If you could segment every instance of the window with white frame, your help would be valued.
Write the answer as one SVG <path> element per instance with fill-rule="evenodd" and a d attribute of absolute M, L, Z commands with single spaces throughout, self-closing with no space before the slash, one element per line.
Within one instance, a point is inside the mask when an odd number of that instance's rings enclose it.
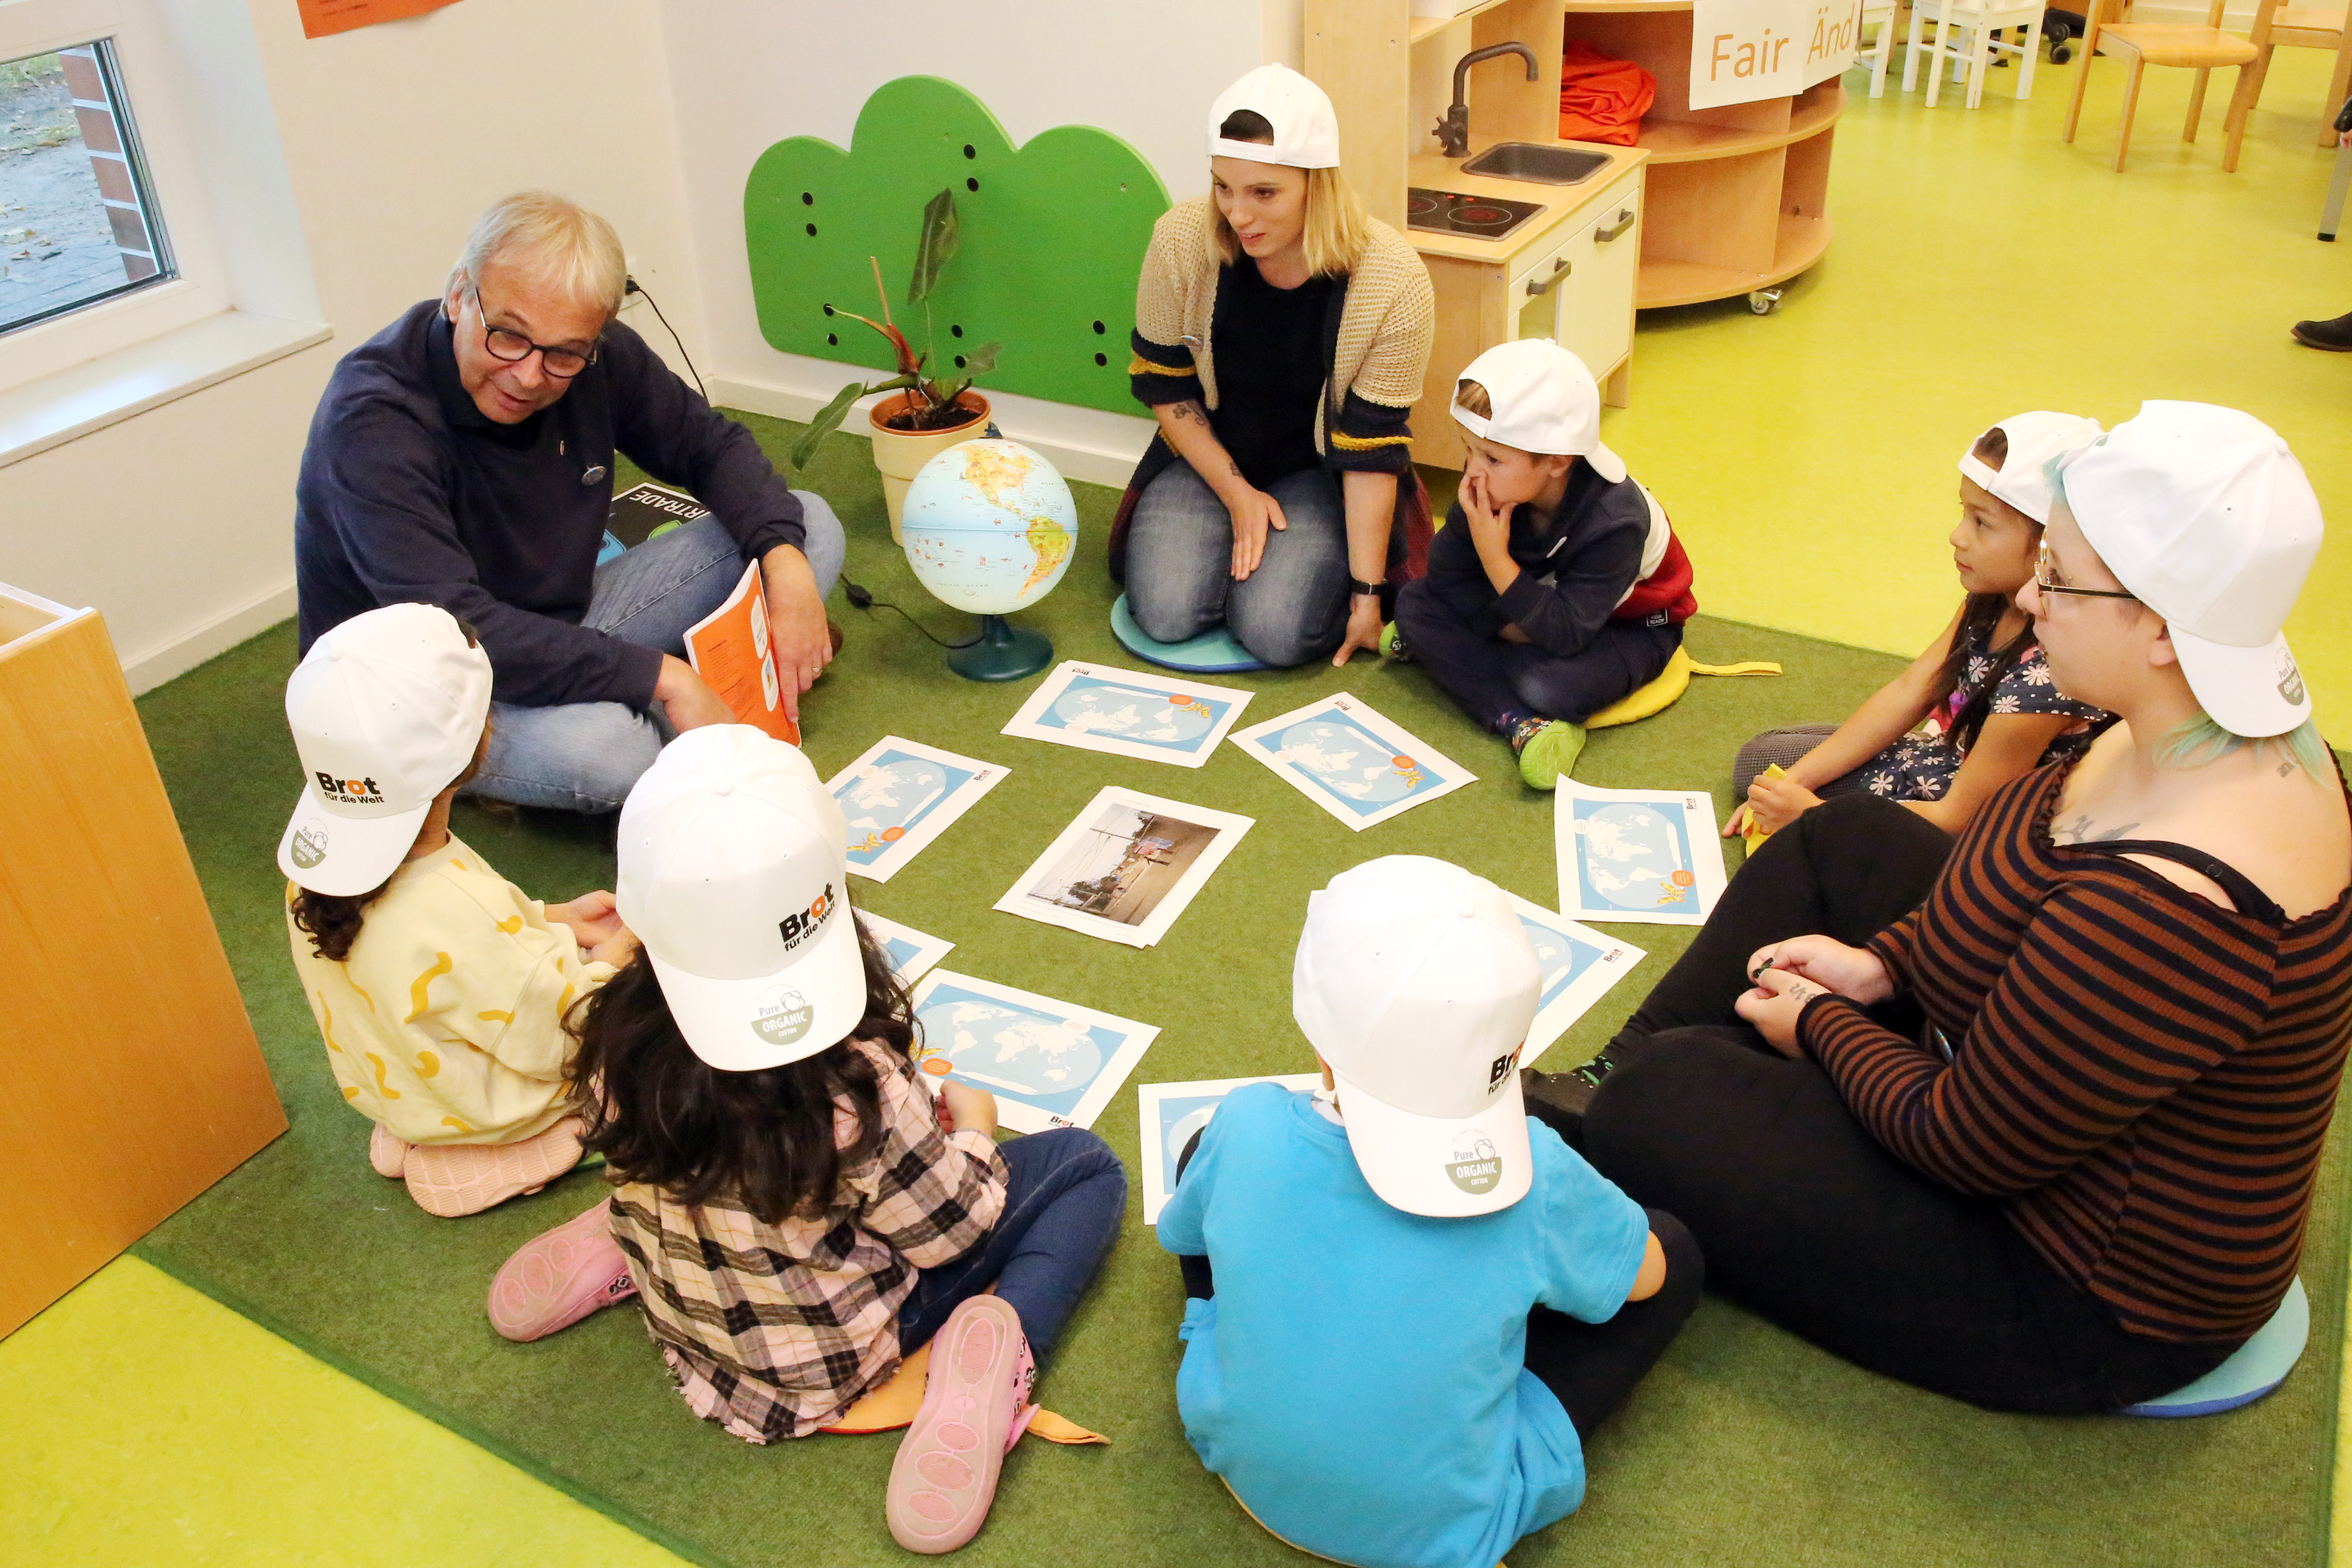
<path fill-rule="evenodd" d="M 172 279 L 173 262 L 109 39 L 100 39 L 0 63 L 0 334 Z"/>

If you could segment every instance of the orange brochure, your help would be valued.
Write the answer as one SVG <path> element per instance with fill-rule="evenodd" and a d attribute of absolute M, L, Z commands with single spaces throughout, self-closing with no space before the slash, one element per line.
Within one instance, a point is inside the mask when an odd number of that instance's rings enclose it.
<path fill-rule="evenodd" d="M 770 642 L 768 617 L 759 565 L 756 562 L 748 565 L 734 592 L 717 610 L 688 630 L 685 639 L 689 664 L 727 704 L 740 722 L 751 725 L 796 746 L 801 742 L 801 731 L 782 708 L 780 680 Z"/>
<path fill-rule="evenodd" d="M 386 21 L 404 19 L 452 4 L 455 0 L 299 0 L 299 9 L 306 38 L 316 38 Z"/>

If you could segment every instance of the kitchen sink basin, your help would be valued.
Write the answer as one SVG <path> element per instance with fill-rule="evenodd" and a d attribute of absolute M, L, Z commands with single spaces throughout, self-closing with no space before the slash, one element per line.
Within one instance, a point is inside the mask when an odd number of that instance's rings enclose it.
<path fill-rule="evenodd" d="M 1581 183 L 1611 162 L 1608 154 L 1557 145 L 1513 142 L 1497 143 L 1462 164 L 1462 173 L 1498 178 L 1562 185 Z"/>

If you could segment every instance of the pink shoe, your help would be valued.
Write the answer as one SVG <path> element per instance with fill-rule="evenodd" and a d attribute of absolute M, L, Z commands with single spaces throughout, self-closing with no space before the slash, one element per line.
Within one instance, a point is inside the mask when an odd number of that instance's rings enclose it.
<path fill-rule="evenodd" d="M 479 1213 L 516 1196 L 532 1194 L 578 1164 L 583 1155 L 577 1120 L 567 1118 L 530 1138 L 508 1144 L 415 1145 L 403 1164 L 408 1193 L 422 1209 L 439 1217 L 459 1217 Z"/>
<path fill-rule="evenodd" d="M 1014 1308 L 992 1294 L 961 1302 L 934 1339 L 924 1400 L 897 1453 L 886 1497 L 886 1514 L 894 1539 L 909 1552 L 936 1555 L 958 1549 L 976 1535 L 992 1503 L 1003 1459 L 1036 1413 L 1029 1399 L 1034 1366 Z"/>
<path fill-rule="evenodd" d="M 600 1201 L 591 1210 L 527 1243 L 500 1268 L 488 1293 L 488 1313 L 498 1333 L 520 1343 L 550 1335 L 604 1308 L 625 1300 L 637 1293 L 624 1254 L 610 1235 L 605 1202 Z"/>
<path fill-rule="evenodd" d="M 372 1131 L 369 1147 L 369 1157 L 372 1167 L 378 1175 L 390 1179 L 398 1179 L 404 1175 L 404 1163 L 412 1145 L 392 1133 L 382 1123 L 376 1123 Z"/>

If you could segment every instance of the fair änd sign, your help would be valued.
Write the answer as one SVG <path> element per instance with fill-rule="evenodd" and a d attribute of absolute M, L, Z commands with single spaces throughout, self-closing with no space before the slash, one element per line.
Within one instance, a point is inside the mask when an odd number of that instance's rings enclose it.
<path fill-rule="evenodd" d="M 1862 0 L 1694 0 L 1689 105 L 1696 110 L 1796 95 L 1816 83 L 1843 72 L 1853 60 Z"/>

